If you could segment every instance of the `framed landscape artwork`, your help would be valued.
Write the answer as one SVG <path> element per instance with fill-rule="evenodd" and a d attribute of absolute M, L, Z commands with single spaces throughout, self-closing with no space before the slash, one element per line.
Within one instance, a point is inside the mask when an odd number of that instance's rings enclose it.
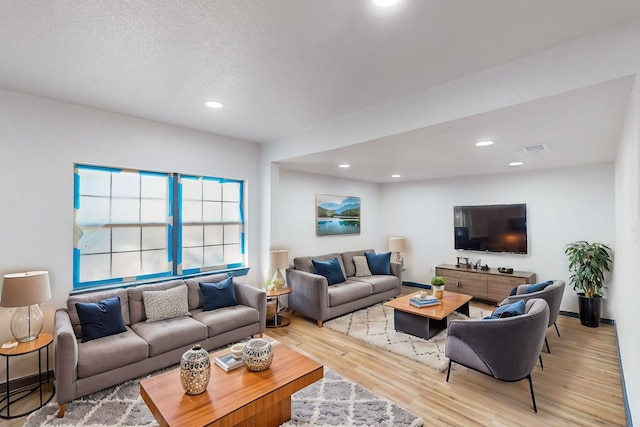
<path fill-rule="evenodd" d="M 360 197 L 316 194 L 316 236 L 360 234 Z"/>

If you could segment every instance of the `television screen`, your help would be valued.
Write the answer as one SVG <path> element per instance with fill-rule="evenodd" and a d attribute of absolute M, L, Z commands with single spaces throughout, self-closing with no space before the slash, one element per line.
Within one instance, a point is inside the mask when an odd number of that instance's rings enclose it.
<path fill-rule="evenodd" d="M 454 206 L 454 239 L 455 249 L 480 251 L 503 252 L 527 254 L 527 233 L 526 204 L 506 204 L 502 205 L 458 206 Z"/>

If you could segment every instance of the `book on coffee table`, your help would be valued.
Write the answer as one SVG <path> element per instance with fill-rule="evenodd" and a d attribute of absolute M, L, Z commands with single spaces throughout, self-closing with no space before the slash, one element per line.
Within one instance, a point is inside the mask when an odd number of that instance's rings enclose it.
<path fill-rule="evenodd" d="M 440 300 L 438 298 L 432 297 L 428 297 L 424 298 L 412 298 L 408 301 L 411 305 L 419 308 L 431 306 L 440 304 Z"/>
<path fill-rule="evenodd" d="M 226 372 L 236 369 L 244 365 L 242 359 L 236 359 L 230 354 L 232 353 L 228 353 L 217 357 L 214 359 L 214 363 L 221 368 Z"/>

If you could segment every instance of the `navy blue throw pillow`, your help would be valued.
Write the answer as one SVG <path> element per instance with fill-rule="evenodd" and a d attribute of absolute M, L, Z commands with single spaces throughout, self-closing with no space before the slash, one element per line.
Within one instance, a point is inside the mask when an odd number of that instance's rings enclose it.
<path fill-rule="evenodd" d="M 506 304 L 499 307 L 492 313 L 491 318 L 496 319 L 510 317 L 525 314 L 525 304 L 524 300 L 520 300 L 516 302 L 511 304 Z"/>
<path fill-rule="evenodd" d="M 230 277 L 222 281 L 215 283 L 200 282 L 199 285 L 203 299 L 203 311 L 211 311 L 220 308 L 238 305 L 236 300 L 234 287 L 232 277 Z"/>
<path fill-rule="evenodd" d="M 324 276 L 327 279 L 328 285 L 331 285 L 347 281 L 343 273 L 339 262 L 336 257 L 331 260 L 327 261 L 312 260 L 314 268 L 314 273 Z"/>
<path fill-rule="evenodd" d="M 370 271 L 374 275 L 391 275 L 390 266 L 390 262 L 391 252 L 380 254 L 376 254 L 368 252 L 365 252 Z"/>
<path fill-rule="evenodd" d="M 539 291 L 545 289 L 545 288 L 553 283 L 554 282 L 550 280 L 548 281 L 535 284 L 529 285 L 526 291 L 526 293 L 531 293 Z"/>
<path fill-rule="evenodd" d="M 81 325 L 82 342 L 86 342 L 92 340 L 126 331 L 121 311 L 120 299 L 117 295 L 113 297 L 108 298 L 96 303 L 85 303 L 79 302 L 75 304 L 77 312 Z"/>

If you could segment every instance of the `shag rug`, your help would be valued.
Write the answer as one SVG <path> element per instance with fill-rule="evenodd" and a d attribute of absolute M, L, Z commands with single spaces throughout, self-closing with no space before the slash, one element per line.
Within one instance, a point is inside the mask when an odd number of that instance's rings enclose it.
<path fill-rule="evenodd" d="M 331 427 L 335 426 L 390 427 L 400 426 L 417 427 L 424 425 L 421 419 L 402 407 L 386 399 L 379 397 L 362 387 L 325 368 L 325 374 L 323 379 L 299 391 L 292 396 L 292 419 L 282 425 L 288 427 Z M 91 427 L 123 426 L 132 427 L 154 427 L 158 425 L 139 394 L 139 382 L 141 377 L 87 396 L 69 403 L 64 418 L 57 418 L 57 404 L 50 403 L 30 415 L 25 422 L 24 427 L 74 427 L 78 426 Z"/>
<path fill-rule="evenodd" d="M 380 303 L 323 323 L 323 326 L 342 333 L 388 351 L 421 363 L 443 373 L 447 369 L 449 360 L 444 353 L 447 335 L 447 329 L 428 340 L 401 332 L 397 332 L 394 327 L 394 310 Z M 447 317 L 448 321 L 455 320 L 466 320 L 470 318 L 481 318 L 492 312 L 474 307 L 470 307 L 470 316 L 468 317 L 456 311 Z"/>

